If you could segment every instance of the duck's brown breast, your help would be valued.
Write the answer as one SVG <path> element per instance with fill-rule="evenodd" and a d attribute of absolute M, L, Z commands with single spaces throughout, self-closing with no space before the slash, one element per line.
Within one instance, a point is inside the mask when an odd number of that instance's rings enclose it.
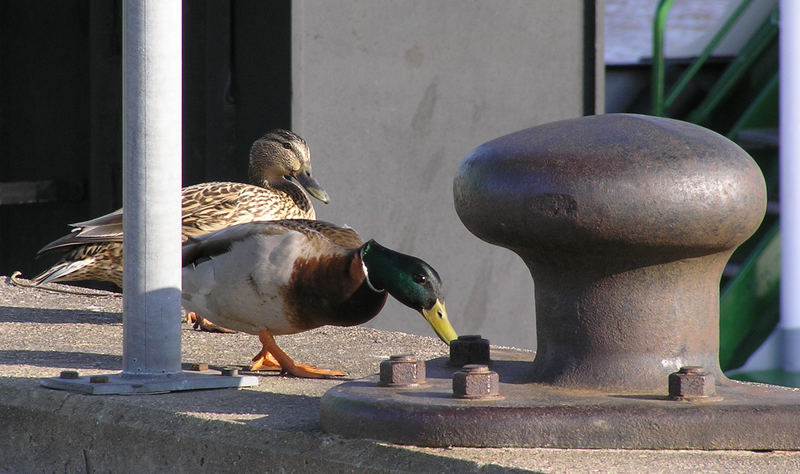
<path fill-rule="evenodd" d="M 309 258 L 298 258 L 295 262 L 291 279 L 284 291 L 284 300 L 291 313 L 286 316 L 300 330 L 306 330 L 325 325 L 350 326 L 361 324 L 374 318 L 380 311 L 385 303 L 387 296 L 385 292 L 375 292 L 368 285 L 361 266 L 361 261 L 356 250 L 345 253 Z"/>

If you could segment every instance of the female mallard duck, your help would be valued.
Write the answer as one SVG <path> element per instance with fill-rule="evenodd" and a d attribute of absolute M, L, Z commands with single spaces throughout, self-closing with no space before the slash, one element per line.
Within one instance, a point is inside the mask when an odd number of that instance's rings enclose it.
<path fill-rule="evenodd" d="M 351 326 L 369 321 L 381 310 L 389 293 L 405 305 L 420 312 L 440 338 L 448 344 L 457 337 L 447 317 L 439 276 L 434 269 L 420 259 L 384 248 L 373 240 L 364 243 L 354 230 L 320 221 L 306 220 L 283 220 L 242 224 L 191 239 L 183 247 L 183 305 L 187 310 L 196 311 L 219 325 L 259 336 L 263 348 L 253 359 L 251 370 L 262 368 L 278 368 L 299 377 L 317 378 L 345 373 L 296 363 L 277 346 L 273 335 L 293 334 L 326 325 Z"/>
<path fill-rule="evenodd" d="M 310 152 L 305 140 L 292 132 L 278 129 L 269 132 L 254 142 L 250 150 L 249 165 L 250 184 L 230 182 L 212 182 L 193 185 L 182 189 L 182 240 L 240 223 L 255 221 L 294 218 L 315 219 L 315 211 L 309 199 L 295 180 L 317 199 L 327 203 L 328 195 L 311 175 Z M 71 233 L 48 244 L 39 251 L 37 255 L 57 250 L 67 251 L 60 261 L 34 278 L 33 282 L 37 285 L 49 282 L 89 280 L 112 282 L 122 289 L 122 208 L 102 217 L 74 224 Z"/>

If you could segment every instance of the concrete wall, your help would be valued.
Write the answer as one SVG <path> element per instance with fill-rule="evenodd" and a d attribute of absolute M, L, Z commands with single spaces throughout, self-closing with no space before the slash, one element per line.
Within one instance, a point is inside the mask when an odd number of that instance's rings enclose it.
<path fill-rule="evenodd" d="M 386 246 L 421 257 L 436 267 L 445 283 L 449 316 L 459 334 L 481 334 L 495 344 L 535 348 L 535 330 L 532 279 L 520 259 L 509 251 L 481 242 L 464 228 L 453 209 L 452 184 L 459 163 L 475 147 L 490 139 L 538 124 L 583 115 L 594 110 L 595 72 L 584 69 L 595 66 L 594 13 L 594 2 L 581 0 L 534 2 L 527 0 L 464 1 L 386 0 L 294 0 L 292 7 L 293 128 L 310 142 L 314 173 L 331 195 L 331 204 L 317 206 L 318 218 L 352 226 L 366 238 L 374 238 Z M 432 334 L 423 319 L 392 299 L 370 326 L 420 334 Z M 590 36 L 584 41 L 585 22 Z"/>

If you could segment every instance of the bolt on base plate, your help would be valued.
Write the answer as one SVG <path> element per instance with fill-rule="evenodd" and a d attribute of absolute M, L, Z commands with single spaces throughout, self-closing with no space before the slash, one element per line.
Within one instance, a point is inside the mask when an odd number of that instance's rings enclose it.
<path fill-rule="evenodd" d="M 201 370 L 199 371 L 186 371 L 176 374 L 160 376 L 125 376 L 120 373 L 97 376 L 80 376 L 74 371 L 63 371 L 60 377 L 45 378 L 41 380 L 41 385 L 47 388 L 70 391 L 93 395 L 146 394 L 166 393 L 176 391 L 225 388 L 245 387 L 258 385 L 258 378 L 254 376 L 236 376 L 221 375 L 219 371 L 211 370 Z"/>
<path fill-rule="evenodd" d="M 565 389 L 546 384 L 529 382 L 534 352 L 492 348 L 492 361 L 488 366 L 500 376 L 499 399 L 469 400 L 454 398 L 452 390 L 452 374 L 461 369 L 447 364 L 447 357 L 427 361 L 427 386 L 414 388 L 379 387 L 377 375 L 339 385 L 326 393 L 321 402 L 321 423 L 324 430 L 348 437 L 377 439 L 395 443 L 425 446 L 603 448 L 644 449 L 697 449 L 800 450 L 800 389 L 718 379 L 714 396 L 706 399 L 674 400 L 666 393 L 609 393 L 587 390 Z"/>

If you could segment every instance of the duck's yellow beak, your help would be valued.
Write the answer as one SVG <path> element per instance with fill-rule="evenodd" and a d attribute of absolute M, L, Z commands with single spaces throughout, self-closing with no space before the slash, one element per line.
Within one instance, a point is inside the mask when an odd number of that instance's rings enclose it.
<path fill-rule="evenodd" d="M 436 303 L 430 309 L 424 310 L 426 309 L 421 310 L 422 315 L 431 326 L 440 339 L 449 345 L 451 341 L 459 338 L 451 325 L 448 318 L 444 302 L 437 299 Z"/>

